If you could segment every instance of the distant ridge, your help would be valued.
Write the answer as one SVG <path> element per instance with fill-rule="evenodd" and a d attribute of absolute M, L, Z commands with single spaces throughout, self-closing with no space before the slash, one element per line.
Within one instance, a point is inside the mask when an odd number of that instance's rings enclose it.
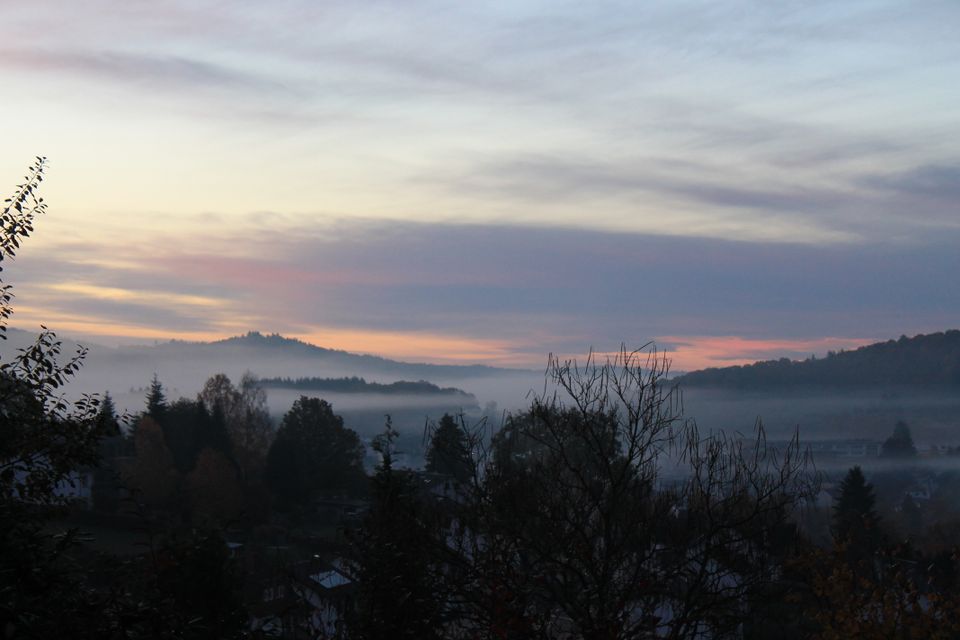
<path fill-rule="evenodd" d="M 378 356 L 359 354 L 319 346 L 294 338 L 251 331 L 246 334 L 208 342 L 172 340 L 112 347 L 73 340 L 63 335 L 64 353 L 72 352 L 79 342 L 91 348 L 84 368 L 100 370 L 107 374 L 125 372 L 137 367 L 146 380 L 156 370 L 165 375 L 188 376 L 184 384 L 193 385 L 198 383 L 190 376 L 201 376 L 223 371 L 238 375 L 248 369 L 262 377 L 336 377 L 365 376 L 379 379 L 414 380 L 491 378 L 504 375 L 529 374 L 527 370 L 496 367 L 479 364 L 461 365 L 398 361 Z M 0 351 L 6 360 L 14 356 L 15 350 L 31 343 L 36 333 L 10 328 L 7 341 L 0 343 Z"/>
<path fill-rule="evenodd" d="M 261 386 L 267 389 L 276 388 L 303 391 L 325 391 L 342 393 L 419 396 L 446 396 L 461 397 L 476 403 L 476 397 L 456 387 L 441 387 L 426 381 L 399 381 L 387 384 L 369 382 L 361 377 L 329 378 L 311 378 L 264 378 L 259 381 Z"/>
<path fill-rule="evenodd" d="M 445 365 L 420 362 L 410 362 L 393 360 L 379 356 L 360 354 L 318 346 L 295 338 L 286 337 L 279 334 L 264 334 L 258 331 L 249 331 L 246 335 L 232 337 L 207 343 L 186 343 L 206 346 L 215 349 L 225 348 L 230 349 L 234 348 L 264 350 L 273 350 L 284 355 L 299 357 L 321 358 L 331 363 L 339 363 L 348 364 L 354 367 L 367 368 L 383 373 L 410 374 L 417 371 L 429 374 L 444 376 L 490 376 L 505 373 L 517 373 L 526 371 L 478 364 L 466 365 Z M 177 344 L 176 340 L 169 344 Z"/>
<path fill-rule="evenodd" d="M 824 358 L 813 357 L 800 361 L 793 361 L 786 358 L 760 362 L 751 365 L 714 368 L 691 372 L 674 379 L 683 386 L 700 387 L 732 388 L 744 390 L 767 390 L 794 387 L 828 387 L 835 388 L 919 386 L 928 387 L 960 387 L 960 329 L 907 337 L 872 344 L 848 351 L 831 352 Z"/>

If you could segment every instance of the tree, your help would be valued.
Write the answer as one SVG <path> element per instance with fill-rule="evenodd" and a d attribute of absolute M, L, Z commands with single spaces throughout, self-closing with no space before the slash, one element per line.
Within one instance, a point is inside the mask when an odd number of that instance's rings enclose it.
<path fill-rule="evenodd" d="M 426 471 L 448 475 L 460 482 L 465 482 L 470 479 L 473 468 L 473 463 L 468 442 L 468 435 L 454 417 L 445 413 L 437 424 L 433 427 L 426 455 Z"/>
<path fill-rule="evenodd" d="M 948 640 L 960 637 L 960 600 L 954 585 L 941 585 L 932 569 L 944 559 L 951 573 L 956 571 L 956 556 L 942 556 L 930 564 L 925 558 L 903 559 L 896 549 L 883 550 L 876 561 L 883 570 L 868 572 L 850 564 L 847 549 L 839 545 L 831 550 L 813 550 L 802 562 L 806 574 L 803 578 L 810 596 L 802 607 L 805 619 L 814 625 L 812 631 L 802 636 L 836 640 L 851 638 L 890 638 Z"/>
<path fill-rule="evenodd" d="M 903 421 L 898 421 L 895 425 L 893 433 L 882 445 L 881 455 L 885 457 L 898 458 L 908 458 L 915 457 L 917 452 L 913 442 L 912 435 L 908 425 Z"/>
<path fill-rule="evenodd" d="M 541 637 L 609 638 L 725 636 L 738 628 L 746 617 L 764 613 L 753 605 L 767 595 L 795 534 L 790 515 L 815 489 L 815 479 L 808 473 L 796 439 L 782 452 L 767 451 L 761 427 L 754 442 L 717 435 L 704 436 L 681 414 L 679 391 L 667 382 L 668 362 L 654 351 L 625 351 L 603 364 L 591 358 L 584 366 L 550 359 L 549 376 L 558 393 L 536 397 L 528 410 L 508 420 L 509 432 L 493 444 L 493 456 L 485 456 L 462 500 L 451 506 L 450 527 L 435 547 L 450 567 L 444 574 L 447 605 L 459 612 L 468 628 L 483 630 L 479 637 Z"/>
<path fill-rule="evenodd" d="M 435 514 L 423 500 L 413 474 L 393 469 L 394 443 L 398 435 L 388 417 L 384 432 L 374 440 L 373 447 L 381 456 L 381 462 L 372 480 L 371 505 L 359 529 L 350 533 L 350 557 L 349 572 L 359 585 L 355 609 L 349 619 L 350 636 L 362 639 L 403 638 L 428 640 L 441 637 L 442 627 L 440 596 L 436 591 L 440 582 L 437 577 L 438 559 L 433 553 L 436 527 Z"/>
<path fill-rule="evenodd" d="M 76 531 L 61 531 L 50 521 L 51 509 L 63 502 L 57 489 L 71 483 L 79 467 L 96 465 L 103 424 L 97 420 L 98 400 L 87 395 L 71 405 L 60 394 L 61 387 L 76 374 L 87 351 L 82 349 L 64 362 L 61 357 L 62 343 L 44 326 L 36 340 L 12 360 L 0 363 L 0 523 L 0 626 L 7 637 L 64 638 L 99 634 L 77 626 L 96 601 L 69 554 L 76 541 Z M 38 156 L 24 180 L 4 203 L 0 217 L 0 261 L 13 259 L 22 241 L 32 233 L 34 218 L 47 208 L 37 193 L 46 167 L 46 159 Z M 13 311 L 11 285 L 0 282 L 0 338 L 6 339 L 6 325 Z M 90 625 L 103 629 L 110 625 L 107 620 L 95 620 Z"/>
<path fill-rule="evenodd" d="M 187 473 L 194 468 L 198 456 L 203 449 L 208 448 L 222 453 L 229 458 L 233 452 L 222 413 L 217 411 L 212 414 L 208 411 L 202 402 L 181 398 L 167 407 L 165 420 L 162 426 L 164 437 L 180 473 Z"/>
<path fill-rule="evenodd" d="M 880 519 L 875 510 L 875 498 L 872 486 L 868 484 L 860 467 L 855 465 L 847 473 L 840 485 L 840 493 L 834 504 L 834 536 L 838 542 L 847 546 L 857 558 L 864 559 L 875 553 L 883 539 L 880 527 Z"/>
<path fill-rule="evenodd" d="M 236 567 L 229 557 L 226 543 L 219 533 L 208 530 L 195 530 L 183 537 L 172 536 L 161 541 L 154 555 L 154 567 L 150 568 L 156 582 L 146 595 L 163 598 L 163 606 L 171 608 L 179 615 L 178 626 L 171 629 L 158 625 L 153 634 L 175 638 L 247 638 L 247 616 L 242 604 L 239 575 Z M 142 637 L 149 638 L 153 635 L 146 632 Z"/>
<path fill-rule="evenodd" d="M 109 436 L 117 436 L 121 435 L 120 423 L 116 411 L 115 405 L 109 392 L 105 392 L 101 399 L 97 415 L 98 426 L 103 433 Z"/>
<path fill-rule="evenodd" d="M 150 571 L 140 572 L 137 559 L 99 561 L 93 576 L 89 565 L 79 563 L 77 529 L 64 529 L 54 518 L 65 506 L 59 490 L 72 482 L 78 469 L 96 466 L 101 440 L 115 428 L 95 397 L 85 396 L 70 404 L 61 394 L 62 386 L 78 372 L 86 352 L 83 348 L 65 361 L 61 358 L 62 343 L 44 326 L 34 343 L 9 362 L 0 362 L 0 591 L 0 627 L 7 638 L 71 639 L 76 638 L 175 639 L 241 636 L 244 631 L 242 609 L 236 606 L 236 577 L 226 572 L 224 543 L 217 538 L 188 559 L 182 554 L 154 554 Z M 22 242 L 32 231 L 34 217 L 46 207 L 36 195 L 47 161 L 39 156 L 24 181 L 0 211 L 0 261 L 12 258 Z M 0 283 L 0 337 L 5 339 L 6 323 L 12 313 L 10 285 Z M 163 569 L 179 578 L 182 598 L 172 598 Z M 162 443 L 162 433 L 148 427 L 145 433 Z"/>
<path fill-rule="evenodd" d="M 284 506 L 303 506 L 322 493 L 359 494 L 364 492 L 367 480 L 363 470 L 364 448 L 356 433 L 344 427 L 343 419 L 334 413 L 331 405 L 324 400 L 301 396 L 284 416 L 267 456 L 265 476 L 268 487 Z"/>
<path fill-rule="evenodd" d="M 130 484 L 141 493 L 144 500 L 150 505 L 156 507 L 170 507 L 180 485 L 181 477 L 176 468 L 174 458 L 166 443 L 162 428 L 157 422 L 148 416 L 144 416 L 139 421 L 134 432 L 134 443 L 136 455 L 135 463 L 127 472 Z"/>
<path fill-rule="evenodd" d="M 199 455 L 194 468 L 186 477 L 187 490 L 194 515 L 204 517 L 215 523 L 223 524 L 238 517 L 243 509 L 243 494 L 235 465 L 221 452 L 206 447 Z"/>
<path fill-rule="evenodd" d="M 273 432 L 272 425 L 266 403 L 266 394 L 253 374 L 246 372 L 242 377 L 239 388 L 234 387 L 228 376 L 221 373 L 213 376 L 207 380 L 198 398 L 209 413 L 221 416 L 226 427 L 232 450 L 232 456 L 238 465 L 243 479 L 248 483 L 254 482 L 263 468 Z"/>
<path fill-rule="evenodd" d="M 264 467 L 268 450 L 274 433 L 273 424 L 267 407 L 266 394 L 257 377 L 248 371 L 241 378 L 239 389 L 242 414 L 230 431 L 237 461 L 245 478 L 249 481 L 260 475 Z"/>
<path fill-rule="evenodd" d="M 156 373 L 154 373 L 147 396 L 146 401 L 147 410 L 146 414 L 158 423 L 162 425 L 166 416 L 167 406 L 166 397 L 161 383 Z"/>

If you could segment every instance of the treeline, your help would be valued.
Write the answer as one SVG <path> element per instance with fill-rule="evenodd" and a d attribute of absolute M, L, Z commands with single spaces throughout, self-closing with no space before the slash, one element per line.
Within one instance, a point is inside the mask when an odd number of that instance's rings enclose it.
<path fill-rule="evenodd" d="M 278 388 L 302 391 L 324 391 L 342 393 L 371 393 L 391 395 L 428 395 L 461 396 L 468 398 L 474 398 L 471 394 L 454 387 L 443 388 L 424 380 L 416 381 L 398 381 L 386 384 L 366 381 L 363 377 L 355 377 L 329 378 L 312 377 L 292 378 L 286 377 L 266 378 L 259 381 L 264 388 Z"/>
<path fill-rule="evenodd" d="M 940 388 L 954 388 L 960 385 L 960 330 L 948 331 L 877 343 L 849 351 L 829 352 L 825 358 L 811 357 L 800 362 L 785 358 L 760 362 L 751 365 L 704 369 L 680 376 L 675 380 L 685 386 L 730 388 L 759 391 L 792 387 L 849 388 L 913 386 Z"/>
<path fill-rule="evenodd" d="M 946 521 L 926 529 L 918 506 L 906 498 L 895 519 L 886 522 L 877 511 L 874 490 L 858 467 L 848 471 L 827 508 L 815 507 L 822 499 L 820 480 L 795 443 L 775 456 L 767 455 L 762 435 L 752 444 L 727 440 L 720 434 L 704 437 L 681 415 L 675 390 L 662 378 L 662 368 L 649 372 L 647 359 L 624 354 L 615 364 L 585 370 L 554 362 L 550 374 L 560 393 L 535 399 L 528 409 L 511 415 L 486 447 L 480 433 L 460 424 L 445 451 L 457 451 L 454 490 L 440 495 L 416 475 L 391 468 L 391 430 L 376 443 L 384 458 L 374 478 L 371 509 L 354 535 L 349 567 L 358 584 L 349 630 L 350 638 L 568 638 L 572 639 L 695 638 L 956 638 L 960 632 L 960 560 L 956 543 L 960 514 L 953 508 Z M 885 446 L 885 456 L 910 457 L 913 448 L 907 427 L 899 424 Z M 807 528 L 817 518 L 828 539 L 815 541 Z M 672 466 L 668 451 L 683 451 L 683 469 Z"/>

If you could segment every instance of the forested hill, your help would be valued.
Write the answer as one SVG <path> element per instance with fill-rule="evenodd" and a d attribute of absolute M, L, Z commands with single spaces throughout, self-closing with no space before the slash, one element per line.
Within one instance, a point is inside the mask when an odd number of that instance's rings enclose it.
<path fill-rule="evenodd" d="M 960 329 L 930 334 L 872 344 L 851 351 L 831 352 L 824 358 L 813 357 L 800 361 L 785 359 L 758 362 L 752 365 L 705 369 L 680 376 L 675 380 L 683 386 L 729 388 L 748 390 L 780 389 L 790 387 L 822 387 L 845 388 L 873 386 L 907 386 L 960 387 Z"/>
<path fill-rule="evenodd" d="M 269 378 L 260 380 L 260 384 L 265 388 L 279 388 L 303 391 L 324 391 L 342 393 L 370 393 L 390 395 L 462 396 L 466 398 L 474 398 L 471 394 L 454 387 L 441 387 L 426 381 L 399 381 L 387 384 L 368 382 L 363 377 L 322 378 L 312 377 L 310 378 Z"/>

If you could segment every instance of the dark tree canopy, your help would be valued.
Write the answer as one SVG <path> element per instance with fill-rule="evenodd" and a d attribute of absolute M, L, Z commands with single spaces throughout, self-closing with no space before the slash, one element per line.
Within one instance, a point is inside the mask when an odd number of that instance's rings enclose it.
<path fill-rule="evenodd" d="M 883 444 L 881 453 L 884 457 L 899 458 L 908 458 L 916 456 L 916 450 L 909 427 L 904 421 L 898 421 L 895 425 L 893 433 Z"/>
<path fill-rule="evenodd" d="M 246 637 L 246 620 L 222 538 L 190 536 L 178 549 L 166 544 L 139 558 L 92 557 L 79 546 L 78 531 L 53 518 L 69 502 L 61 490 L 72 485 L 78 474 L 96 465 L 105 440 L 120 441 L 112 399 L 83 396 L 71 404 L 62 396 L 62 388 L 79 370 L 86 351 L 82 348 L 72 357 L 62 355 L 62 343 L 45 327 L 34 342 L 9 361 L 0 361 L 0 627 L 5 638 L 50 640 L 84 638 L 177 639 Z M 37 194 L 47 161 L 39 156 L 23 182 L 0 208 L 0 262 L 13 257 L 21 242 L 32 233 L 34 217 L 46 208 Z M 12 312 L 10 286 L 0 281 L 0 338 L 5 338 L 6 323 Z M 141 441 L 150 436 L 159 449 L 166 447 L 156 424 L 141 431 Z M 157 379 L 151 410 L 161 413 L 165 403 Z"/>
<path fill-rule="evenodd" d="M 266 394 L 257 377 L 248 372 L 242 377 L 239 387 L 234 386 L 229 377 L 222 373 L 209 377 L 197 399 L 214 418 L 225 426 L 225 436 L 229 443 L 231 454 L 247 484 L 253 483 L 262 471 L 273 434 L 273 427 L 266 404 Z"/>
<path fill-rule="evenodd" d="M 32 345 L 21 350 L 16 358 L 0 363 L 0 551 L 0 624 L 7 638 L 39 638 L 118 637 L 117 611 L 132 612 L 122 598 L 107 598 L 92 589 L 85 573 L 77 565 L 72 554 L 76 544 L 76 531 L 64 531 L 48 517 L 53 513 L 48 507 L 66 502 L 57 489 L 67 486 L 80 468 L 97 465 L 100 441 L 105 434 L 96 398 L 85 396 L 71 405 L 60 396 L 62 386 L 77 373 L 86 352 L 82 348 L 71 358 L 62 358 L 62 345 L 53 332 L 44 328 Z M 21 242 L 32 232 L 34 216 L 44 211 L 45 206 L 37 194 L 47 161 L 39 156 L 23 182 L 3 205 L 0 214 L 0 261 L 13 257 Z M 6 323 L 12 312 L 10 286 L 0 282 L 0 337 L 5 338 Z M 132 627 L 138 621 L 135 614 L 124 621 Z"/>
<path fill-rule="evenodd" d="M 166 415 L 167 405 L 166 397 L 161 383 L 157 374 L 155 373 L 151 381 L 150 387 L 146 399 L 146 414 L 158 422 L 162 424 Z"/>
<path fill-rule="evenodd" d="M 759 600 L 771 586 L 772 571 L 792 530 L 789 515 L 813 489 L 796 441 L 778 456 L 766 456 L 762 431 L 753 444 L 721 436 L 701 437 L 693 424 L 682 417 L 678 392 L 667 379 L 667 362 L 653 353 L 624 351 L 606 363 L 588 362 L 583 366 L 551 360 L 549 376 L 558 393 L 535 398 L 529 409 L 511 417 L 485 454 L 474 463 L 480 468 L 456 500 L 445 502 L 455 523 L 434 546 L 450 565 L 440 592 L 469 624 L 486 631 L 478 637 L 553 638 L 726 637 L 742 625 L 745 602 Z M 670 452 L 682 451 L 687 473 L 667 477 Z"/>
<path fill-rule="evenodd" d="M 461 482 L 468 481 L 472 474 L 473 465 L 466 432 L 453 416 L 445 413 L 432 431 L 426 454 L 426 471 L 448 475 Z"/>
<path fill-rule="evenodd" d="M 285 415 L 267 456 L 265 476 L 268 487 L 284 506 L 305 505 L 322 494 L 358 494 L 364 492 L 367 480 L 363 470 L 364 448 L 356 433 L 344 427 L 343 419 L 334 413 L 331 405 L 324 400 L 301 396 Z"/>
<path fill-rule="evenodd" d="M 97 420 L 101 431 L 109 436 L 119 436 L 121 432 L 119 419 L 117 415 L 115 405 L 109 392 L 105 392 L 100 401 L 100 405 L 97 415 Z"/>
<path fill-rule="evenodd" d="M 164 413 L 165 417 L 162 425 L 164 436 L 178 470 L 182 473 L 187 473 L 193 469 L 199 453 L 206 447 L 230 457 L 231 447 L 222 413 L 210 414 L 202 402 L 180 398 L 170 405 Z"/>
<path fill-rule="evenodd" d="M 868 484 L 860 466 L 855 466 L 847 472 L 840 486 L 840 493 L 834 504 L 834 534 L 838 541 L 848 544 L 853 549 L 865 551 L 876 549 L 881 539 L 880 521 L 875 509 L 875 497 L 872 485 Z"/>
<path fill-rule="evenodd" d="M 388 418 L 385 430 L 374 442 L 374 446 L 383 458 L 371 483 L 371 506 L 363 521 L 361 528 L 350 535 L 351 574 L 359 584 L 355 613 L 349 618 L 350 636 L 362 639 L 403 638 L 428 640 L 441 637 L 442 622 L 437 572 L 437 557 L 433 554 L 435 533 L 433 514 L 412 474 L 406 470 L 393 470 L 394 444 L 397 434 Z"/>

